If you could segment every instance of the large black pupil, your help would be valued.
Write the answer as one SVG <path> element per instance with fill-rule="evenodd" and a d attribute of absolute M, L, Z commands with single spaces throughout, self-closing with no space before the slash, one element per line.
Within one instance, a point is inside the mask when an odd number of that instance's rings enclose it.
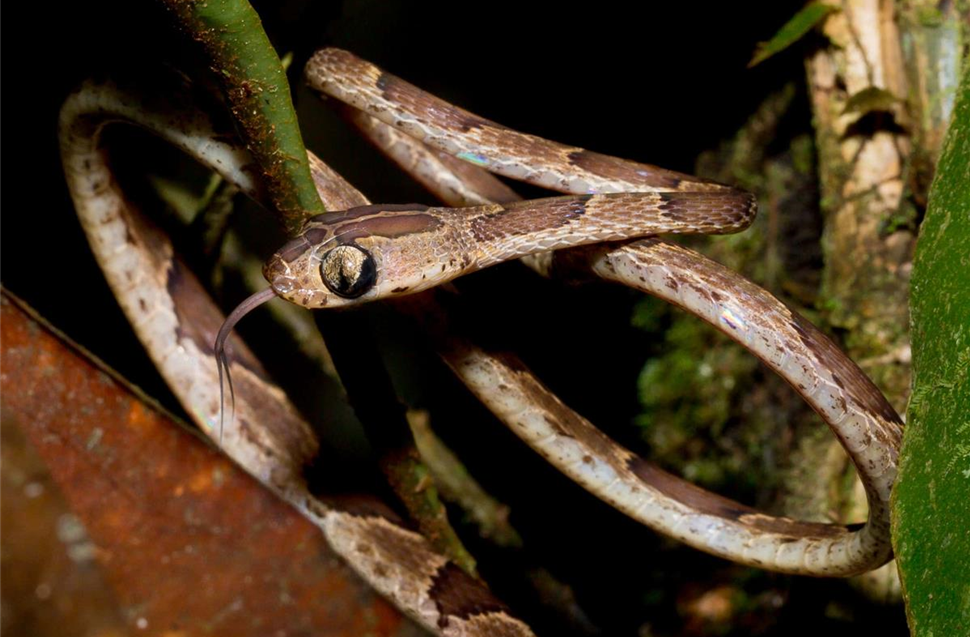
<path fill-rule="evenodd" d="M 366 251 L 356 246 L 345 245 L 336 247 L 328 253 L 321 264 L 321 270 L 322 278 L 326 286 L 334 293 L 345 298 L 356 298 L 367 292 L 374 284 L 376 280 L 376 265 L 372 256 Z"/>

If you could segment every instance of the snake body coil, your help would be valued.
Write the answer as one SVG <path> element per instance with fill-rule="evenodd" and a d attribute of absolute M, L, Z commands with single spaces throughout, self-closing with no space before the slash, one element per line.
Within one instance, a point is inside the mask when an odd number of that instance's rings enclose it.
<path fill-rule="evenodd" d="M 443 102 L 344 51 L 329 49 L 317 53 L 306 67 L 311 86 L 355 108 L 349 116 L 369 137 L 455 208 L 375 206 L 311 154 L 314 177 L 328 210 L 346 210 L 314 219 L 268 263 L 265 271 L 275 293 L 306 307 L 334 307 L 412 294 L 489 265 L 522 257 L 535 268 L 547 267 L 549 250 L 564 249 L 569 267 L 653 293 L 692 312 L 744 345 L 790 383 L 831 426 L 859 470 L 869 499 L 869 520 L 858 529 L 772 517 L 700 489 L 649 464 L 611 440 L 548 391 L 519 360 L 485 350 L 454 330 L 429 296 L 415 312 L 444 331 L 438 337 L 440 354 L 467 386 L 519 436 L 578 483 L 635 519 L 703 550 L 771 570 L 812 575 L 849 575 L 875 568 L 890 559 L 888 506 L 901 432 L 900 419 L 864 374 L 821 333 L 762 289 L 692 251 L 646 236 L 662 232 L 731 232 L 747 226 L 755 210 L 751 196 L 720 184 L 559 144 L 511 130 Z M 237 462 L 317 523 L 333 546 L 368 582 L 422 624 L 443 635 L 526 635 L 532 632 L 480 585 L 433 551 L 425 540 L 376 502 L 319 499 L 308 493 L 301 471 L 317 452 L 314 434 L 240 341 L 230 338 L 219 311 L 176 257 L 166 237 L 140 215 L 118 189 L 100 146 L 100 130 L 111 121 L 134 123 L 159 134 L 258 199 L 261 194 L 248 176 L 251 161 L 246 151 L 216 133 L 206 118 L 183 106 L 146 104 L 112 87 L 91 85 L 69 98 L 61 113 L 61 145 L 66 177 L 91 246 L 127 316 L 172 389 L 207 434 L 216 437 L 221 401 L 212 345 L 217 334 L 230 339 L 225 361 L 235 380 L 235 422 L 220 444 Z M 563 192 L 570 196 L 523 202 L 481 168 Z"/>

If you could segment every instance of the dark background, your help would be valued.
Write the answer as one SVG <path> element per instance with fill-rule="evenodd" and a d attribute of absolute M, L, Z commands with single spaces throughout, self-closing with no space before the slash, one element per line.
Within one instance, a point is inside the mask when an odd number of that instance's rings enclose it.
<path fill-rule="evenodd" d="M 289 74 L 306 144 L 376 202 L 434 201 L 350 131 L 302 85 L 301 66 L 315 49 L 328 45 L 344 47 L 431 92 L 509 127 L 602 152 L 692 173 L 697 155 L 732 137 L 766 95 L 804 76 L 801 47 L 752 70 L 745 69 L 756 43 L 768 39 L 802 2 L 557 3 L 542 7 L 524 2 L 454 3 L 334 2 L 255 2 L 276 50 L 295 54 Z M 859 621 L 883 618 L 893 630 L 906 630 L 898 610 L 887 613 L 860 600 L 844 583 L 789 578 L 740 569 L 692 550 L 656 552 L 671 543 L 625 519 L 551 470 L 488 415 L 420 344 L 409 329 L 377 308 L 362 316 L 375 325 L 402 397 L 412 406 L 432 408 L 432 424 L 495 495 L 512 505 L 512 521 L 524 535 L 528 553 L 510 556 L 468 539 L 492 585 L 549 635 L 562 629 L 534 603 L 523 577 L 505 574 L 507 566 L 543 564 L 575 591 L 580 605 L 607 634 L 636 634 L 645 624 L 658 634 L 682 632 L 677 600 L 692 586 L 742 579 L 753 582 L 745 590 L 781 596 L 778 610 L 751 626 L 732 626 L 735 631 L 780 634 L 824 630 L 837 634 L 857 633 Z M 86 77 L 136 73 L 163 63 L 198 73 L 196 51 L 169 29 L 168 17 L 155 3 L 129 2 L 72 3 L 42 11 L 7 4 L 6 25 L 43 34 L 5 64 L 4 146 L 3 284 L 33 305 L 55 325 L 170 406 L 175 405 L 126 324 L 88 250 L 60 174 L 56 135 L 57 110 L 67 93 Z M 635 296 L 621 289 L 562 289 L 513 264 L 474 276 L 461 286 L 491 329 L 487 337 L 518 352 L 565 401 L 617 438 L 636 447 L 638 434 L 628 425 L 639 410 L 635 380 L 656 339 L 629 325 Z M 350 427 L 348 407 L 334 402 L 336 393 L 299 380 L 283 350 L 259 338 L 259 319 L 239 327 L 308 412 L 319 413 L 325 426 Z M 339 452 L 330 469 L 364 477 L 373 473 L 360 433 L 346 432 L 330 442 Z M 810 131 L 810 113 L 802 93 L 787 126 Z M 129 143 L 124 163 L 133 167 L 144 158 Z M 831 599 L 849 599 L 851 611 L 831 612 Z M 159 148 L 146 141 L 146 155 Z"/>

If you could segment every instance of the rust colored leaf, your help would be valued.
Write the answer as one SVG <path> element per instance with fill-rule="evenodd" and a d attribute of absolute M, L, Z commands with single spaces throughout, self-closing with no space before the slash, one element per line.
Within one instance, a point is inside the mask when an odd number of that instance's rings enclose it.
<path fill-rule="evenodd" d="M 183 427 L 143 401 L 88 358 L 84 358 L 23 311 L 4 293 L 0 307 L 0 341 L 2 345 L 2 416 L 4 427 L 19 426 L 44 460 L 68 503 L 86 527 L 105 575 L 130 626 L 145 635 L 223 634 L 245 636 L 308 634 L 338 636 L 415 634 L 418 629 L 362 583 L 330 550 L 319 530 Z"/>

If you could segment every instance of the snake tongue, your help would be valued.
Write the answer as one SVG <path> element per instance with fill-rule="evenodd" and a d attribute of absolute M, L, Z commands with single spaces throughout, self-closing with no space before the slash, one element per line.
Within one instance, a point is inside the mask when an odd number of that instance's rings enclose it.
<path fill-rule="evenodd" d="M 236 324 L 246 315 L 259 306 L 276 297 L 276 293 L 271 286 L 254 294 L 242 301 L 230 314 L 221 326 L 215 339 L 214 348 L 219 378 L 220 394 L 220 423 L 219 438 L 221 444 L 224 421 L 224 378 L 228 385 L 232 412 L 234 417 L 234 394 L 228 359 L 225 350 L 226 341 Z"/>

